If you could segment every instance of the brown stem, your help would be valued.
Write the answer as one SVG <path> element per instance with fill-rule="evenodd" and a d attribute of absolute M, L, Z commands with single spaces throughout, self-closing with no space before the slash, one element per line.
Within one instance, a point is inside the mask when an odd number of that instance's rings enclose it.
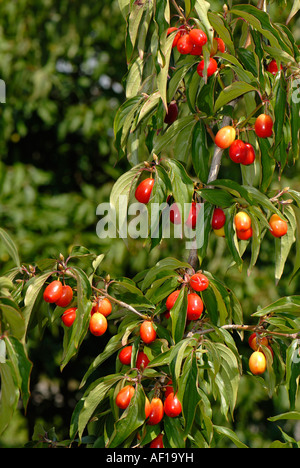
<path fill-rule="evenodd" d="M 149 317 L 145 315 L 144 315 L 128 304 L 127 304 L 122 301 L 120 301 L 107 293 L 105 290 L 96 288 L 97 287 L 92 286 L 92 288 L 106 297 L 117 304 L 121 307 L 123 307 L 139 316 L 144 319 L 146 319 Z"/>

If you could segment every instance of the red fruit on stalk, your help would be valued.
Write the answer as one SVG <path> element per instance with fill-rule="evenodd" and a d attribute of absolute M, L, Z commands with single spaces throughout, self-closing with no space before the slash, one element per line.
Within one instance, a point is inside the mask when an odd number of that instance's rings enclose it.
<path fill-rule="evenodd" d="M 245 143 L 246 149 L 246 156 L 242 163 L 242 164 L 246 166 L 250 165 L 254 163 L 256 157 L 255 152 L 253 146 L 249 143 Z"/>
<path fill-rule="evenodd" d="M 210 77 L 217 71 L 218 65 L 215 59 L 211 58 L 210 59 L 208 64 L 207 73 L 207 77 Z M 197 72 L 202 78 L 204 75 L 205 61 L 203 60 L 198 64 L 197 68 Z"/>
<path fill-rule="evenodd" d="M 62 320 L 62 321 L 66 327 L 71 327 L 73 324 L 76 318 L 76 316 L 77 308 L 75 307 L 73 308 L 67 309 L 63 314 L 61 318 Z"/>
<path fill-rule="evenodd" d="M 177 44 L 177 49 L 179 53 L 183 55 L 187 55 L 191 53 L 193 48 L 193 42 L 191 41 L 189 33 L 185 33 L 178 39 Z"/>
<path fill-rule="evenodd" d="M 212 229 L 215 230 L 219 230 L 224 227 L 224 226 L 226 222 L 226 216 L 224 212 L 221 208 L 215 208 L 214 211 L 212 219 Z"/>
<path fill-rule="evenodd" d="M 199 29 L 192 29 L 189 34 L 190 39 L 193 44 L 197 46 L 203 47 L 207 42 L 207 36 L 203 30 Z"/>
<path fill-rule="evenodd" d="M 177 290 L 173 292 L 168 296 L 166 303 L 166 306 L 169 311 L 173 308 L 178 297 L 180 293 L 180 290 Z"/>
<path fill-rule="evenodd" d="M 151 178 L 147 178 L 140 183 L 136 189 L 135 193 L 135 197 L 137 201 L 141 203 L 146 204 L 149 202 L 154 184 L 154 179 Z"/>
<path fill-rule="evenodd" d="M 247 153 L 247 149 L 245 144 L 242 140 L 238 139 L 231 144 L 231 145 L 229 149 L 229 156 L 232 161 L 238 164 L 243 164 L 244 160 L 246 159 Z"/>
<path fill-rule="evenodd" d="M 261 114 L 256 120 L 255 125 L 255 132 L 258 137 L 263 138 L 267 138 L 272 136 L 273 130 L 273 120 L 271 116 L 265 114 Z"/>
<path fill-rule="evenodd" d="M 199 295 L 195 293 L 190 293 L 187 298 L 188 302 L 187 309 L 187 319 L 190 320 L 198 320 L 202 314 L 204 307 L 203 302 Z"/>
<path fill-rule="evenodd" d="M 190 282 L 189 283 L 192 289 L 198 292 L 199 292 L 203 291 L 207 289 L 209 285 L 209 281 L 207 277 L 204 274 L 200 273 L 196 273 L 190 278 Z"/>
<path fill-rule="evenodd" d="M 63 308 L 68 306 L 71 302 L 73 298 L 73 291 L 71 287 L 67 285 L 62 287 L 62 293 L 60 297 L 56 302 L 56 305 Z"/>
<path fill-rule="evenodd" d="M 62 283 L 58 280 L 55 280 L 50 283 L 46 288 L 43 295 L 45 302 L 51 303 L 55 303 L 59 300 L 61 296 L 63 291 L 63 287 Z"/>
<path fill-rule="evenodd" d="M 177 101 L 171 101 L 171 102 L 168 107 L 167 113 L 165 117 L 164 122 L 169 125 L 170 125 L 176 121 L 178 117 L 178 112 L 179 112 L 177 103 L 175 102 Z"/>

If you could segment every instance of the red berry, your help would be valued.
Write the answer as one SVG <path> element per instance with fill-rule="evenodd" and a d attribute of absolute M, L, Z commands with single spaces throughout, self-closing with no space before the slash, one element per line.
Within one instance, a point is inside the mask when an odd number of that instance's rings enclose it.
<path fill-rule="evenodd" d="M 193 43 L 190 38 L 190 34 L 186 33 L 179 38 L 177 44 L 177 50 L 178 50 L 180 54 L 186 55 L 191 53 L 193 48 Z"/>
<path fill-rule="evenodd" d="M 196 45 L 202 47 L 207 43 L 207 36 L 204 31 L 203 31 L 200 29 L 192 29 L 189 34 L 191 42 Z"/>
<path fill-rule="evenodd" d="M 198 294 L 194 293 L 193 293 L 188 294 L 187 319 L 190 320 L 198 320 L 202 314 L 204 307 L 202 300 Z"/>
<path fill-rule="evenodd" d="M 217 38 L 216 40 L 218 44 L 218 50 L 222 53 L 224 53 L 226 51 L 226 47 L 224 42 L 221 38 Z"/>
<path fill-rule="evenodd" d="M 163 434 L 159 434 L 155 439 L 154 438 L 150 444 L 150 448 L 164 448 L 163 441 Z"/>
<path fill-rule="evenodd" d="M 182 407 L 180 402 L 176 395 L 175 396 L 173 392 L 171 392 L 166 399 L 164 403 L 164 411 L 166 415 L 173 418 L 179 416 L 182 410 Z"/>
<path fill-rule="evenodd" d="M 210 59 L 207 70 L 207 77 L 210 77 L 217 71 L 218 65 L 215 59 L 211 58 Z M 203 77 L 205 65 L 205 61 L 203 60 L 198 64 L 197 68 L 197 72 L 199 75 L 199 76 Z"/>
<path fill-rule="evenodd" d="M 181 214 L 178 205 L 175 203 L 173 203 L 170 207 L 170 220 L 173 224 L 177 225 L 181 224 Z"/>
<path fill-rule="evenodd" d="M 197 222 L 198 215 L 200 210 L 200 205 L 195 202 L 192 202 L 191 207 L 188 218 L 186 222 L 186 224 L 189 228 L 194 229 L 195 229 Z"/>
<path fill-rule="evenodd" d="M 156 339 L 156 332 L 151 321 L 147 321 L 147 320 L 143 322 L 140 327 L 140 336 L 143 342 L 147 344 L 151 343 L 152 342 Z"/>
<path fill-rule="evenodd" d="M 135 197 L 137 201 L 141 203 L 146 204 L 149 202 L 151 195 L 154 183 L 154 179 L 150 178 L 147 178 L 140 183 L 136 189 L 135 193 Z"/>
<path fill-rule="evenodd" d="M 49 303 L 55 303 L 59 300 L 61 296 L 63 291 L 63 287 L 61 282 L 59 280 L 55 280 L 50 283 L 46 288 L 43 295 L 44 300 Z"/>
<path fill-rule="evenodd" d="M 224 212 L 221 208 L 215 208 L 213 215 L 212 222 L 212 229 L 217 230 L 221 229 L 225 225 L 226 221 L 226 216 Z"/>
<path fill-rule="evenodd" d="M 256 157 L 255 152 L 253 146 L 249 143 L 245 143 L 246 149 L 246 156 L 242 163 L 242 164 L 246 166 L 250 165 L 254 163 Z"/>
<path fill-rule="evenodd" d="M 288 231 L 288 225 L 286 221 L 281 219 L 278 215 L 274 214 L 271 218 L 269 222 L 270 226 L 270 231 L 273 236 L 277 238 L 278 238 L 282 237 L 286 235 Z"/>
<path fill-rule="evenodd" d="M 253 235 L 253 229 L 251 227 L 247 230 L 241 231 L 238 230 L 236 231 L 238 239 L 243 240 L 249 240 Z"/>
<path fill-rule="evenodd" d="M 233 143 L 236 137 L 236 131 L 234 127 L 230 126 L 225 126 L 220 129 L 217 133 L 215 139 L 215 143 L 218 147 L 222 149 L 226 149 L 230 147 Z"/>
<path fill-rule="evenodd" d="M 195 273 L 190 279 L 190 285 L 195 291 L 199 292 L 203 291 L 207 289 L 209 285 L 209 281 L 207 277 L 203 274 L 199 273 Z"/>
<path fill-rule="evenodd" d="M 150 361 L 148 357 L 144 352 L 140 351 L 141 352 L 138 352 L 136 363 L 136 367 L 139 369 L 145 369 L 149 363 Z"/>
<path fill-rule="evenodd" d="M 192 47 L 191 55 L 196 56 L 202 56 L 203 54 L 203 50 L 202 46 L 201 46 L 194 44 L 193 45 L 193 49 Z"/>
<path fill-rule="evenodd" d="M 121 409 L 126 409 L 128 406 L 133 396 L 135 391 L 134 387 L 128 385 L 124 387 L 123 387 L 117 395 L 116 400 L 116 405 Z"/>
<path fill-rule="evenodd" d="M 247 149 L 245 144 L 242 140 L 236 139 L 231 145 L 229 149 L 229 156 L 232 161 L 239 164 L 243 162 L 246 158 L 247 154 Z"/>
<path fill-rule="evenodd" d="M 56 303 L 56 305 L 63 308 L 68 306 L 71 302 L 73 298 L 73 291 L 71 287 L 67 285 L 68 286 L 63 286 L 62 291 L 62 293 L 60 297 Z"/>
<path fill-rule="evenodd" d="M 155 425 L 159 423 L 162 419 L 164 414 L 164 407 L 163 403 L 161 399 L 157 397 L 154 397 L 151 401 L 150 406 L 151 408 L 149 417 L 147 423 L 150 425 Z"/>
<path fill-rule="evenodd" d="M 127 346 L 120 351 L 119 355 L 119 359 L 122 364 L 126 365 L 130 365 L 131 363 L 132 350 L 132 346 Z"/>
<path fill-rule="evenodd" d="M 268 64 L 267 71 L 275 76 L 279 71 L 279 70 L 276 60 L 273 60 Z M 280 67 L 281 71 L 283 69 L 281 65 Z"/>
<path fill-rule="evenodd" d="M 73 308 L 71 308 L 65 311 L 64 312 L 61 318 L 65 326 L 68 327 L 72 326 L 76 318 L 76 314 L 77 308 L 75 307 Z"/>
<path fill-rule="evenodd" d="M 270 115 L 262 114 L 256 119 L 255 126 L 255 132 L 258 137 L 263 138 L 267 138 L 272 136 L 273 130 L 273 121 Z"/>
<path fill-rule="evenodd" d="M 166 306 L 168 310 L 171 310 L 174 306 L 177 299 L 180 293 L 180 290 L 177 290 L 175 291 L 169 295 L 166 302 Z"/>
<path fill-rule="evenodd" d="M 101 313 L 97 312 L 91 316 L 90 321 L 89 328 L 91 333 L 95 336 L 102 336 L 106 331 L 108 326 L 106 317 L 104 317 Z"/>
<path fill-rule="evenodd" d="M 170 125 L 176 121 L 178 117 L 178 106 L 176 102 L 177 101 L 173 101 L 169 104 L 167 113 L 165 117 L 164 122 L 169 125 Z"/>

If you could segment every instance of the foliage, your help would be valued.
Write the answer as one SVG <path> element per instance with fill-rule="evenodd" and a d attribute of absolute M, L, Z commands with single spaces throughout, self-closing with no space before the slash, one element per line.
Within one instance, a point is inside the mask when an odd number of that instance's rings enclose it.
<path fill-rule="evenodd" d="M 150 217 L 152 204 L 175 201 L 180 206 L 201 200 L 203 204 L 203 225 L 204 241 L 196 254 L 197 262 L 192 255 L 187 260 L 169 256 L 139 272 L 133 279 L 126 277 L 111 278 L 102 269 L 103 255 L 82 246 L 73 246 L 66 259 L 61 255 L 23 265 L 14 242 L 6 230 L 0 229 L 0 238 L 15 266 L 0 278 L 0 300 L 1 322 L 0 358 L 1 386 L 0 433 L 6 429 L 21 397 L 25 408 L 28 404 L 32 363 L 27 356 L 26 343 L 30 332 L 37 327 L 41 333 L 59 319 L 63 310 L 43 302 L 43 293 L 46 283 L 60 276 L 76 291 L 73 302 L 79 309 L 72 328 L 64 327 L 63 350 L 60 365 L 61 371 L 75 358 L 88 335 L 89 320 L 93 303 L 98 296 L 108 297 L 115 306 L 109 319 L 116 328 L 103 351 L 94 359 L 82 379 L 83 396 L 77 403 L 70 425 L 70 439 L 61 444 L 83 443 L 95 447 L 121 447 L 146 446 L 163 430 L 165 447 L 215 447 L 222 436 L 238 447 L 247 447 L 246 440 L 230 428 L 216 423 L 216 413 L 221 413 L 227 422 L 232 421 L 243 376 L 259 380 L 271 400 L 283 386 L 288 394 L 289 411 L 270 420 L 299 420 L 297 401 L 300 367 L 299 352 L 300 300 L 298 295 L 286 296 L 253 311 L 251 326 L 244 323 L 243 308 L 233 289 L 211 272 L 209 266 L 210 244 L 216 241 L 210 224 L 214 206 L 221 206 L 226 214 L 225 237 L 232 264 L 243 272 L 245 255 L 250 254 L 249 276 L 257 264 L 261 250 L 268 234 L 270 214 L 278 214 L 288 221 L 288 235 L 275 241 L 274 279 L 278 286 L 294 248 L 296 255 L 291 278 L 296 278 L 300 268 L 299 252 L 300 194 L 295 188 L 277 187 L 289 166 L 296 164 L 299 157 L 299 103 L 294 93 L 299 77 L 299 50 L 288 27 L 273 23 L 267 13 L 249 4 L 233 6 L 228 12 L 213 12 L 207 2 L 193 0 L 182 5 L 180 19 L 176 19 L 179 7 L 176 2 L 136 2 L 120 0 L 119 4 L 127 25 L 126 46 L 128 72 L 126 79 L 126 99 L 117 112 L 114 124 L 116 148 L 120 159 L 126 156 L 131 168 L 119 177 L 111 192 L 111 207 L 117 207 L 120 196 L 125 194 L 129 210 L 139 177 L 150 172 L 155 179 L 155 188 L 148 208 Z M 213 32 L 225 41 L 226 52 L 217 53 L 218 71 L 213 77 L 201 79 L 195 71 L 200 57 L 179 55 L 172 47 L 174 35 L 167 35 L 167 28 L 177 21 L 199 25 L 206 31 L 208 39 L 203 55 L 207 64 L 213 42 Z M 258 155 L 254 166 L 242 167 L 236 178 L 211 178 L 211 170 L 216 168 L 217 150 L 212 137 L 227 122 L 232 122 L 242 135 L 252 143 Z M 246 331 L 266 334 L 271 341 L 272 351 L 262 345 L 267 361 L 267 372 L 261 377 L 251 377 L 240 350 Z M 182 405 L 182 414 L 176 418 L 165 416 L 161 425 L 149 426 L 145 416 L 145 397 L 163 396 L 169 379 Z M 185 320 L 190 276 L 200 268 L 209 279 L 209 288 L 200 294 L 205 306 L 205 314 L 195 322 Z M 263 108 L 274 117 L 274 138 L 266 140 L 258 139 L 253 130 L 255 120 Z M 240 208 L 249 213 L 254 229 L 251 241 L 238 241 L 233 218 Z M 127 409 L 121 412 L 114 402 L 118 391 L 128 383 L 134 384 L 135 392 Z M 138 330 L 145 319 L 152 322 L 158 337 L 153 343 L 144 344 Z M 175 99 L 180 105 L 179 119 L 170 126 L 163 122 L 169 102 Z M 116 357 L 115 372 L 98 378 L 97 369 L 112 356 Z M 133 348 L 130 366 L 122 365 L 117 358 L 119 351 L 129 343 Z M 179 288 L 180 293 L 168 319 L 165 315 L 167 296 Z M 283 71 L 274 76 L 266 71 L 266 64 L 273 58 L 283 65 Z M 151 362 L 144 368 L 136 368 L 136 355 L 142 348 Z M 155 251 L 164 239 L 161 230 L 154 240 L 147 231 L 148 248 Z M 299 443 L 281 431 L 284 442 L 274 441 L 272 445 L 299 447 Z M 50 443 L 45 436 L 41 445 Z M 51 444 L 56 445 L 54 431 Z"/>

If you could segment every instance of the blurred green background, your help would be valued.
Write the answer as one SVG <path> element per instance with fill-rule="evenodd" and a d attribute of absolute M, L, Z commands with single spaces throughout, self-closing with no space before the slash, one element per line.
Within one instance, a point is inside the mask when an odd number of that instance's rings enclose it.
<path fill-rule="evenodd" d="M 116 110 L 125 99 L 122 81 L 127 71 L 124 46 L 125 24 L 120 12 L 117 0 L 108 0 L 81 2 L 77 0 L 20 0 L 16 2 L 1 0 L 0 5 L 0 78 L 6 82 L 6 103 L 0 104 L 0 225 L 11 234 L 18 246 L 22 262 L 28 264 L 40 259 L 56 256 L 61 252 L 66 255 L 73 244 L 81 244 L 98 254 L 106 253 L 103 268 L 112 275 L 131 276 L 169 255 L 181 257 L 183 244 L 164 241 L 160 247 L 149 253 L 139 241 L 132 243 L 130 253 L 122 241 L 100 241 L 96 234 L 96 206 L 108 199 L 114 181 L 129 168 L 126 160 L 118 161 L 113 138 L 113 121 Z M 8 430 L 0 439 L 0 447 L 19 447 L 31 439 L 35 424 L 40 423 L 47 429 L 55 426 L 59 440 L 68 438 L 68 426 L 73 408 L 80 395 L 78 385 L 91 361 L 104 347 L 109 335 L 101 341 L 89 337 L 84 343 L 77 358 L 60 373 L 59 366 L 61 352 L 62 330 L 55 326 L 40 338 L 36 330 L 29 339 L 29 356 L 34 365 L 31 386 L 32 396 L 26 416 L 21 406 Z M 289 276 L 293 268 L 293 254 L 286 267 L 285 276 L 277 288 L 274 283 L 274 244 L 270 238 L 263 243 L 259 262 L 251 276 L 247 277 L 247 254 L 243 274 L 229 267 L 230 257 L 223 239 L 212 239 L 206 268 L 226 282 L 235 291 L 243 306 L 246 323 L 251 323 L 251 312 L 283 296 L 299 292 L 299 277 L 290 283 Z M 282 437 L 276 424 L 267 421 L 268 417 L 288 410 L 287 396 L 282 389 L 271 402 L 261 385 L 246 375 L 242 381 L 233 427 L 244 442 L 253 447 L 266 447 L 274 440 Z M 293 2 L 273 2 L 270 12 L 274 21 L 285 22 Z M 299 162 L 296 168 L 288 168 L 281 186 L 290 186 L 300 191 Z M 0 274 L 8 270 L 12 265 L 5 249 L 0 244 Z M 299 424 L 282 422 L 281 427 L 299 441 L 300 437 Z M 298 15 L 291 24 L 296 40 L 300 41 L 300 20 Z M 239 179 L 238 171 L 232 176 L 232 166 L 224 163 L 222 175 Z M 113 358 L 99 372 L 104 374 L 115 371 Z M 224 1 L 210 1 L 213 10 L 221 10 Z M 240 342 L 241 353 L 249 356 L 248 347 Z M 216 411 L 216 424 L 227 424 Z M 229 442 L 219 440 L 219 446 L 230 446 Z"/>

